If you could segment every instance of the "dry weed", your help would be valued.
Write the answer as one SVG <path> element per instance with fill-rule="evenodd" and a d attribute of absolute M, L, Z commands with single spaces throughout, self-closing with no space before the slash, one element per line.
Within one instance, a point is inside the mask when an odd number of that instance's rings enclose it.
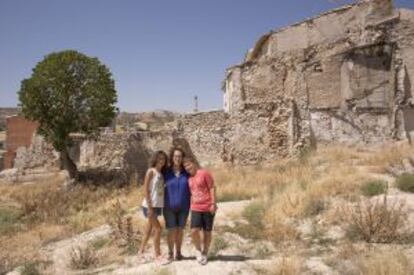
<path fill-rule="evenodd" d="M 349 223 L 348 236 L 351 238 L 360 238 L 365 241 L 371 243 L 389 243 L 401 240 L 406 234 L 406 212 L 404 209 L 404 202 L 396 200 L 392 202 L 389 202 L 385 194 L 382 199 L 368 200 L 358 203 L 354 206 L 348 207 L 344 209 L 344 213 L 348 219 Z"/>
<path fill-rule="evenodd" d="M 73 247 L 70 253 L 70 267 L 73 269 L 87 269 L 92 267 L 96 267 L 98 263 L 98 257 L 94 249 L 92 248 L 88 245 L 88 246 L 83 247 L 77 246 L 79 247 Z"/>

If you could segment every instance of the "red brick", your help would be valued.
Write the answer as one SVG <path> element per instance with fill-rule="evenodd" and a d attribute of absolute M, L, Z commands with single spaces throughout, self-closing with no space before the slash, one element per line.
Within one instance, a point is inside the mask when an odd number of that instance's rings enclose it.
<path fill-rule="evenodd" d="M 6 117 L 6 133 L 5 148 L 6 152 L 4 155 L 4 169 L 12 168 L 17 149 L 22 146 L 29 147 L 31 144 L 33 135 L 36 130 L 38 126 L 37 122 L 30 121 L 26 119 L 21 116 L 17 116 Z"/>

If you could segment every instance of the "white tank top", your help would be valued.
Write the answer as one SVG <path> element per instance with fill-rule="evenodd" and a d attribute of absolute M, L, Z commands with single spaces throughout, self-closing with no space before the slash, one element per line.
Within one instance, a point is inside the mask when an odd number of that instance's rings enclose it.
<path fill-rule="evenodd" d="M 149 181 L 149 186 L 150 198 L 152 203 L 152 207 L 160 207 L 160 208 L 164 207 L 164 180 L 162 174 L 158 172 L 155 168 L 150 168 L 153 172 L 153 176 L 150 182 Z M 145 197 L 142 204 L 143 207 L 148 207 L 148 203 Z"/>

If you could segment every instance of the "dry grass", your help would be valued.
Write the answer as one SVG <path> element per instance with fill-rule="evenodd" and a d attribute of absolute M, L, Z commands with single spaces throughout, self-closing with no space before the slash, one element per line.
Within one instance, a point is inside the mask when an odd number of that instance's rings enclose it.
<path fill-rule="evenodd" d="M 18 219 L 14 219 L 15 223 L 10 225 L 11 215 L 7 215 L 8 227 L 18 226 L 19 230 L 10 230 L 7 236 L 3 234 L 0 237 L 0 261 L 4 265 L 3 270 L 9 270 L 28 261 L 35 261 L 39 259 L 38 250 L 47 243 L 59 240 L 100 225 L 106 223 L 109 217 L 113 215 L 112 206 L 119 199 L 126 209 L 134 208 L 142 197 L 141 191 L 136 187 L 118 189 L 112 188 L 77 186 L 69 190 L 62 190 L 61 179 L 51 179 L 50 181 L 37 183 L 29 185 L 16 185 L 0 186 L 0 207 L 5 205 L 13 207 L 19 211 Z"/>
<path fill-rule="evenodd" d="M 261 206 L 251 206 L 243 215 L 252 222 L 239 228 L 244 234 L 253 238 L 266 238 L 278 243 L 298 239 L 299 235 L 290 221 L 319 215 L 326 215 L 331 205 L 332 198 L 337 197 L 344 201 L 360 196 L 361 186 L 372 179 L 368 172 L 377 171 L 385 171 L 390 164 L 399 162 L 414 151 L 403 143 L 392 146 L 384 147 L 382 151 L 376 151 L 365 148 L 338 146 L 323 147 L 302 157 L 298 160 L 286 159 L 260 166 L 242 167 L 224 167 L 212 169 L 218 190 L 218 197 L 220 201 L 258 198 Z M 36 259 L 38 249 L 46 243 L 64 238 L 107 222 L 109 217 L 116 218 L 117 214 L 113 206 L 119 199 L 123 211 L 118 222 L 112 224 L 122 227 L 123 233 L 119 232 L 120 239 L 134 239 L 140 226 L 134 214 L 132 219 L 127 218 L 128 210 L 138 205 L 142 198 L 142 191 L 136 187 L 117 189 L 79 186 L 69 190 L 61 190 L 61 179 L 51 179 L 50 181 L 28 185 L 0 186 L 0 208 L 5 205 L 14 207 L 18 215 L 4 214 L 3 219 L 9 228 L 16 226 L 19 230 L 8 230 L 8 236 L 0 236 L 0 263 L 8 262 L 8 268 Z M 119 254 L 125 252 L 124 247 L 119 247 L 117 242 L 111 242 L 99 251 L 105 254 L 108 250 L 108 262 L 119 260 Z M 295 274 L 295 260 L 287 257 L 278 274 Z M 359 169 L 367 165 L 370 169 Z M 259 214 L 260 221 L 257 220 L 255 214 Z M 255 227 L 251 224 L 260 225 Z"/>
<path fill-rule="evenodd" d="M 407 142 L 387 144 L 375 149 L 377 150 L 368 154 L 362 158 L 361 163 L 365 165 L 368 165 L 373 167 L 372 171 L 381 173 L 382 172 L 386 172 L 388 167 L 392 164 L 398 163 L 403 159 L 413 154 L 414 150 Z"/>
<path fill-rule="evenodd" d="M 413 274 L 414 271 L 409 259 L 407 257 L 401 250 L 393 248 L 389 249 L 384 250 L 374 250 L 360 257 L 355 261 L 360 270 L 360 274 L 369 275 L 402 275 Z"/>
<path fill-rule="evenodd" d="M 268 236 L 280 240 L 295 238 L 295 233 L 290 226 L 283 223 L 286 219 L 294 218 L 298 219 L 321 214 L 329 207 L 330 200 L 334 197 L 340 197 L 346 200 L 353 200 L 359 196 L 362 188 L 368 182 L 374 180 L 370 174 L 373 171 L 382 171 L 394 162 L 400 162 L 402 158 L 407 156 L 413 151 L 405 142 L 391 146 L 386 146 L 378 149 L 341 146 L 329 146 L 320 148 L 316 151 L 310 153 L 298 160 L 283 160 L 264 166 L 245 167 L 241 168 L 224 167 L 212 169 L 217 183 L 219 200 L 237 200 L 251 198 L 260 198 L 264 206 L 263 222 Z M 284 238 L 275 234 L 287 234 Z M 367 166 L 371 169 L 360 169 Z"/>
<path fill-rule="evenodd" d="M 283 257 L 279 263 L 275 265 L 275 269 L 268 274 L 277 275 L 297 275 L 302 273 L 300 273 L 301 265 L 301 260 L 296 257 Z"/>

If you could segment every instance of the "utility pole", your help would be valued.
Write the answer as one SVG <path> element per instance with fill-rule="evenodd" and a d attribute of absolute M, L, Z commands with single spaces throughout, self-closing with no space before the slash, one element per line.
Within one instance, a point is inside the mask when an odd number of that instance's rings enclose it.
<path fill-rule="evenodd" d="M 194 113 L 198 112 L 198 97 L 196 94 L 194 97 L 194 107 L 193 111 Z"/>

